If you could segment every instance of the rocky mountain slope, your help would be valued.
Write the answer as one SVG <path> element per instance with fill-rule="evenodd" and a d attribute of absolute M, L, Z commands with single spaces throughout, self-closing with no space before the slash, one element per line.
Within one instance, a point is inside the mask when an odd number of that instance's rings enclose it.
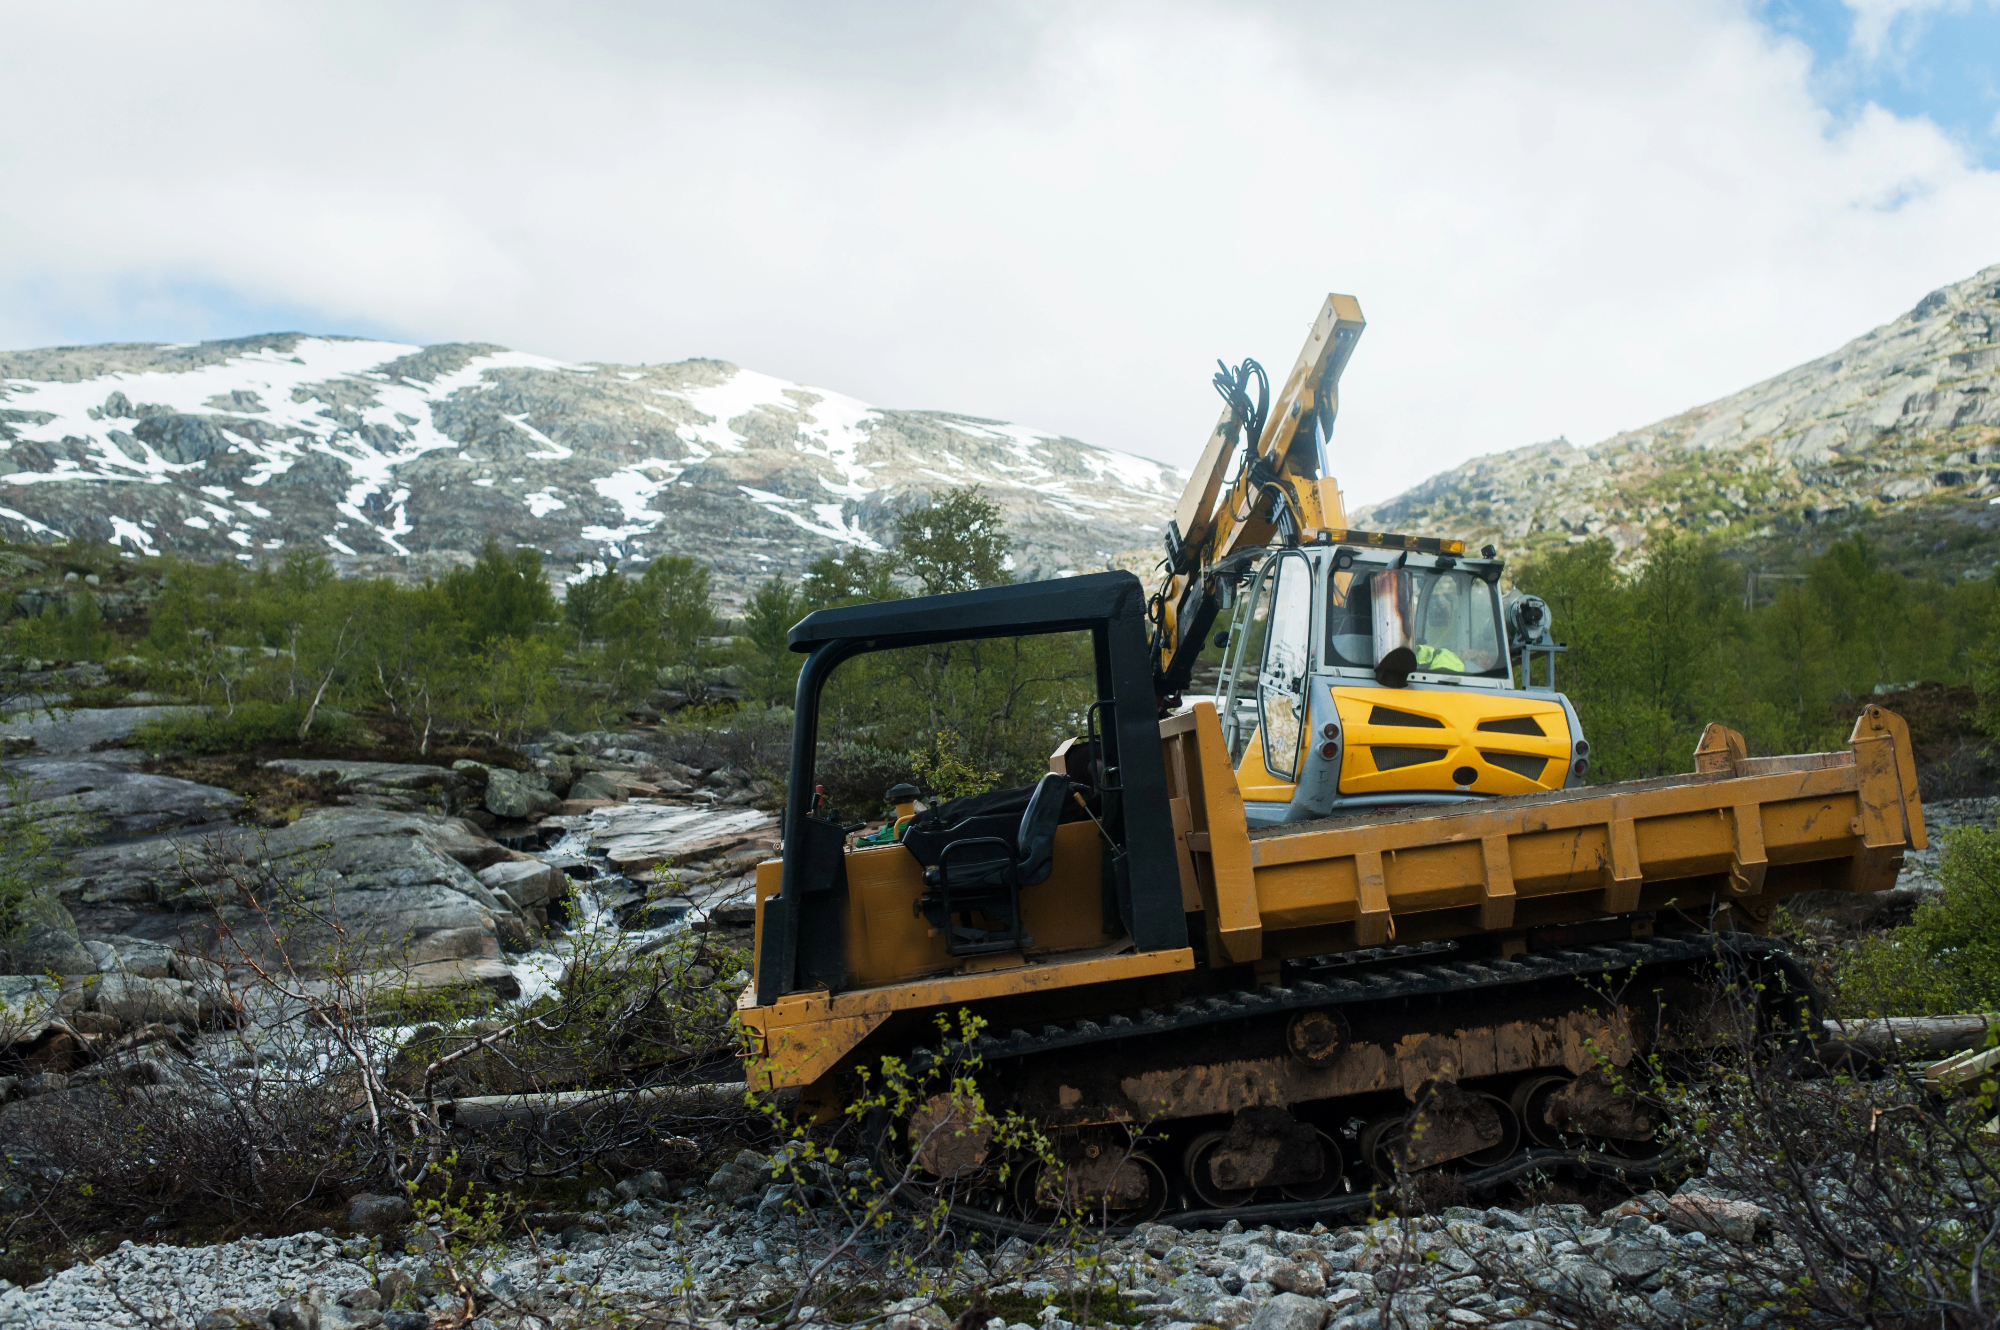
<path fill-rule="evenodd" d="M 1634 551 L 1652 529 L 1668 526 L 1711 533 L 1754 565 L 1776 568 L 1809 556 L 1840 535 L 1864 530 L 1902 564 L 1922 561 L 1934 575 L 1985 576 L 2000 557 L 2000 354 L 2000 264 L 1925 296 L 1911 311 L 1826 355 L 1727 397 L 1583 449 L 1560 439 L 1474 459 L 1352 516 L 1357 527 L 1492 540 L 1512 554 L 1598 535 Z"/>
<path fill-rule="evenodd" d="M 709 359 L 648 366 L 566 363 L 483 344 L 415 346 L 289 333 L 191 345 L 112 345 L 0 353 L 0 532 L 18 538 L 76 537 L 121 542 L 127 549 L 253 560 L 301 545 L 328 553 L 355 571 L 426 571 L 476 550 L 488 536 L 541 549 L 556 566 L 687 552 L 714 568 L 728 591 L 773 568 L 794 574 L 829 550 L 881 547 L 894 514 L 939 489 L 978 482 L 1006 510 L 1016 537 L 1017 564 L 1027 575 L 1102 568 L 1133 547 L 1151 548 L 1184 479 L 1156 462 L 1001 422 L 942 412 L 888 410 Z"/>

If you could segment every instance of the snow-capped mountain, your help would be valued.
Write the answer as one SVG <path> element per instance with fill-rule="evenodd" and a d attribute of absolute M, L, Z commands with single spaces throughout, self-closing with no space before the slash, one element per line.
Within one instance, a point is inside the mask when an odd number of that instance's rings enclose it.
<path fill-rule="evenodd" d="M 893 514 L 944 488 L 977 483 L 1009 514 L 1020 571 L 1033 576 L 1101 568 L 1136 549 L 1152 550 L 1185 476 L 1169 466 L 1021 426 L 942 412 L 888 410 L 709 359 L 648 366 L 572 364 L 484 344 L 413 346 L 345 338 L 279 334 L 189 345 L 109 345 L 0 354 L 0 530 L 13 537 L 113 540 L 132 550 L 255 560 L 305 545 L 360 571 L 427 570 L 477 549 L 489 535 L 542 550 L 559 567 L 686 552 L 712 566 L 729 592 L 771 569 L 797 574 L 813 559 L 840 547 L 881 548 Z"/>

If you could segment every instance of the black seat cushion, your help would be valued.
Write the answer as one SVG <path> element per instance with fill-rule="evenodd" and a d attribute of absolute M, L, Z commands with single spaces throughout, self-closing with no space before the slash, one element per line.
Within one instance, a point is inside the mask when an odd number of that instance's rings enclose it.
<path fill-rule="evenodd" d="M 900 842 L 925 868 L 936 867 L 945 846 L 956 840 L 991 837 L 1003 839 L 1018 847 L 1021 843 L 1022 821 L 1037 793 L 1049 783 L 1047 777 L 1033 785 L 992 791 L 948 801 L 917 816 Z M 1089 815 L 1069 796 L 1067 787 L 1055 801 L 1058 806 L 1056 824 L 1082 820 Z"/>

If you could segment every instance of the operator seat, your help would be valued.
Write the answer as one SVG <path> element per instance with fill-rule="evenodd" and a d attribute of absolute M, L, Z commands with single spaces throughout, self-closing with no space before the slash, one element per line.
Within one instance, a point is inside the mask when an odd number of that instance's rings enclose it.
<path fill-rule="evenodd" d="M 946 826 L 940 818 L 926 825 L 912 824 L 901 842 L 924 868 L 925 889 L 912 907 L 943 933 L 951 956 L 972 956 L 1028 949 L 1035 944 L 1022 930 L 1019 890 L 1046 881 L 1052 869 L 1055 832 L 1070 804 L 1071 782 L 1067 776 L 1051 773 L 1032 786 L 987 801 L 1003 810 L 976 814 Z M 1007 805 L 1025 793 L 1025 806 L 1016 821 Z"/>

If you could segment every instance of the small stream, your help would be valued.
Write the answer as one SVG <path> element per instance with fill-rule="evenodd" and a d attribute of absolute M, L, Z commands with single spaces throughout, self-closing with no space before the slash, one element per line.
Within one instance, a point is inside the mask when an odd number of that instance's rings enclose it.
<path fill-rule="evenodd" d="M 603 850 L 592 850 L 589 833 L 571 828 L 545 849 L 524 843 L 519 850 L 561 869 L 571 881 L 567 898 L 549 903 L 551 933 L 538 950 L 510 959 L 522 990 L 512 1005 L 525 1006 L 554 990 L 570 960 L 579 949 L 620 947 L 639 954 L 654 950 L 687 926 L 687 909 L 655 909 L 656 922 L 647 927 L 627 928 L 620 917 L 648 895 L 645 887 L 612 868 Z"/>

